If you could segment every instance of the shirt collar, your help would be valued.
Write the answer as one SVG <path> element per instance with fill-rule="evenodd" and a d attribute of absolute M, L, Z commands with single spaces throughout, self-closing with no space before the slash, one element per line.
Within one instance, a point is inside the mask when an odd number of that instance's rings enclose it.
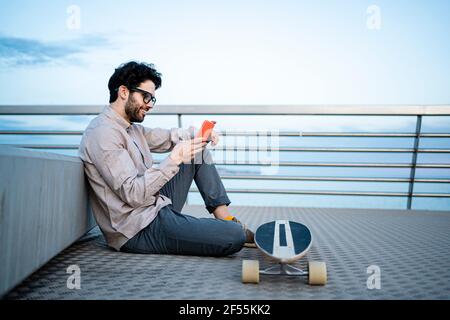
<path fill-rule="evenodd" d="M 103 113 L 109 118 L 118 124 L 124 129 L 126 130 L 130 128 L 131 126 L 131 124 L 127 121 L 115 111 L 112 107 L 108 105 L 109 106 L 105 106 L 102 112 Z"/>

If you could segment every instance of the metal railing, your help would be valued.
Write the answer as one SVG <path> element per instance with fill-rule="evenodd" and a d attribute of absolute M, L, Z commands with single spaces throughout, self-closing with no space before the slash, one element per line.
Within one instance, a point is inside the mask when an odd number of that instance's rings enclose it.
<path fill-rule="evenodd" d="M 413 148 L 358 148 L 298 147 L 269 147 L 267 151 L 282 152 L 318 152 L 341 153 L 396 153 L 411 154 L 411 161 L 407 163 L 362 163 L 310 162 L 282 161 L 277 164 L 281 167 L 326 167 L 363 168 L 406 168 L 411 171 L 408 178 L 377 177 L 319 177 L 280 175 L 241 175 L 223 174 L 222 179 L 255 180 L 308 181 L 361 182 L 408 183 L 408 192 L 346 191 L 298 190 L 288 189 L 226 189 L 231 193 L 292 194 L 315 195 L 373 196 L 392 197 L 406 197 L 408 210 L 412 207 L 413 197 L 443 198 L 450 198 L 450 193 L 422 193 L 414 191 L 415 183 L 436 183 L 443 184 L 450 183 L 450 179 L 442 178 L 416 178 L 416 169 L 420 168 L 439 169 L 450 169 L 450 155 L 448 163 L 417 163 L 418 154 L 450 154 L 450 149 L 438 148 L 419 148 L 421 138 L 450 138 L 450 132 L 422 132 L 422 121 L 424 116 L 450 116 L 450 105 L 420 106 L 264 106 L 169 106 L 165 105 L 154 109 L 152 113 L 158 115 L 176 115 L 178 126 L 182 127 L 184 115 L 281 115 L 288 116 L 292 115 L 343 116 L 414 116 L 416 120 L 415 132 L 396 133 L 392 132 L 375 133 L 371 132 L 302 132 L 288 131 L 279 133 L 279 137 L 318 137 L 409 138 L 414 139 Z M 95 115 L 102 111 L 103 106 L 40 106 L 0 106 L 0 115 Z M 0 130 L 1 135 L 82 135 L 83 131 L 45 130 Z M 40 149 L 77 149 L 79 145 L 73 144 L 56 145 L 42 144 L 15 144 L 20 147 Z M 258 162 L 244 161 L 236 161 L 232 163 L 224 163 L 217 160 L 216 164 L 230 165 L 263 166 L 268 164 Z M 222 132 L 223 136 L 253 136 L 256 132 L 240 131 Z M 226 150 L 249 152 L 259 150 L 255 147 L 247 147 L 234 146 Z"/>

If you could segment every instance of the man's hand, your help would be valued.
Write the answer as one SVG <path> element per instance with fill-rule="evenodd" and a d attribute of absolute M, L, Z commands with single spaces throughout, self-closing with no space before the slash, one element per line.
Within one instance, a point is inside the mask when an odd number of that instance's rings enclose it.
<path fill-rule="evenodd" d="M 219 140 L 219 135 L 213 130 L 211 133 L 210 137 L 212 142 L 212 146 L 216 146 L 218 144 Z"/>
<path fill-rule="evenodd" d="M 210 138 L 209 136 L 212 146 L 216 146 L 219 142 L 219 136 L 215 130 L 211 131 Z M 199 129 L 193 126 L 190 126 L 188 130 L 189 134 L 190 132 L 191 136 L 193 136 L 198 133 L 198 131 Z"/>
<path fill-rule="evenodd" d="M 202 141 L 202 137 L 196 138 L 179 142 L 173 149 L 169 156 L 173 160 L 178 164 L 185 163 L 190 163 L 197 153 L 201 152 L 205 147 L 207 143 Z"/>

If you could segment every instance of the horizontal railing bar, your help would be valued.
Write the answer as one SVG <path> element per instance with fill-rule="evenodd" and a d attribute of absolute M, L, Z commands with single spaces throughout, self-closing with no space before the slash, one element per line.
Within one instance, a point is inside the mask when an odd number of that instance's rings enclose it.
<path fill-rule="evenodd" d="M 227 151 L 259 151 L 266 152 L 264 151 L 281 152 L 336 152 L 349 153 L 353 152 L 358 153 L 365 153 L 363 152 L 372 153 L 410 153 L 414 152 L 414 149 L 404 148 L 325 148 L 327 147 L 321 148 L 287 147 L 281 147 L 277 148 L 273 147 L 245 147 L 229 146 L 225 146 L 222 148 L 214 149 L 212 150 Z M 443 149 L 433 148 L 431 149 L 419 149 L 418 152 L 427 153 L 450 153 L 450 149 Z"/>
<path fill-rule="evenodd" d="M 249 136 L 266 135 L 270 136 L 271 134 L 276 135 L 282 137 L 415 137 L 415 133 L 369 133 L 357 132 L 353 133 L 349 132 L 306 132 L 284 131 L 278 131 L 258 130 L 250 131 L 219 131 L 218 133 L 223 136 Z M 450 134 L 447 135 L 450 136 Z"/>
<path fill-rule="evenodd" d="M 258 163 L 252 162 L 237 162 L 237 161 L 229 163 L 225 162 L 220 162 L 216 161 L 215 164 L 218 165 L 241 165 L 258 166 L 256 165 L 265 166 L 275 166 L 314 167 L 369 167 L 374 168 L 378 167 L 385 168 L 410 168 L 412 164 L 406 163 L 343 163 L 318 163 L 296 162 L 282 162 L 274 163 L 262 162 Z M 416 167 L 421 168 L 450 168 L 450 164 L 443 164 L 437 163 L 435 164 L 417 164 Z"/>
<path fill-rule="evenodd" d="M 429 138 L 448 138 L 450 137 L 450 133 L 422 133 L 421 132 L 420 137 Z"/>
<path fill-rule="evenodd" d="M 396 138 L 403 137 L 415 137 L 415 133 L 354 133 L 324 132 L 291 132 L 281 131 L 276 133 L 277 136 L 284 137 L 388 137 Z M 0 134 L 17 135 L 82 135 L 84 131 L 82 130 L 69 131 L 59 130 L 0 130 Z M 270 135 L 272 131 L 218 131 L 218 134 L 225 137 L 228 136 L 245 136 Z M 450 138 L 450 133 L 422 133 L 419 137 L 446 138 Z"/>
<path fill-rule="evenodd" d="M 427 178 L 416 178 L 415 177 L 414 182 L 425 183 L 450 183 L 450 179 L 445 179 Z"/>
<path fill-rule="evenodd" d="M 340 177 L 316 177 L 294 176 L 288 176 L 248 175 L 221 175 L 222 179 L 252 180 L 278 180 L 301 181 L 326 181 L 349 182 L 387 182 L 404 183 L 408 183 L 412 181 L 408 178 L 380 178 Z M 450 183 L 450 179 L 436 179 L 416 178 L 414 182 L 427 183 Z"/>
<path fill-rule="evenodd" d="M 98 115 L 103 109 L 105 105 L 0 105 L 0 115 L 59 115 L 63 116 L 76 115 Z"/>
<path fill-rule="evenodd" d="M 196 115 L 208 114 L 215 115 L 368 115 L 405 116 L 430 115 L 434 116 L 439 115 L 450 115 L 450 105 L 180 105 L 156 105 L 152 113 L 169 115 L 173 114 Z M 17 115 L 21 114 L 32 115 L 95 115 L 101 112 L 105 105 L 0 105 L 0 115 Z"/>
<path fill-rule="evenodd" d="M 282 162 L 274 163 L 262 162 L 258 163 L 252 162 L 233 162 L 229 163 L 225 162 L 217 162 L 216 160 L 215 165 L 241 165 L 258 166 L 256 165 L 265 166 L 274 166 L 313 167 L 369 167 L 374 168 L 378 167 L 385 168 L 410 168 L 412 164 L 406 163 L 348 163 L 318 163 L 296 162 Z M 416 167 L 421 168 L 450 168 L 450 164 L 438 164 L 417 164 Z"/>
<path fill-rule="evenodd" d="M 450 168 L 450 164 L 441 164 L 435 163 L 437 164 L 430 164 L 424 163 L 426 164 L 416 164 L 416 167 L 419 168 Z"/>
<path fill-rule="evenodd" d="M 375 137 L 398 138 L 411 138 L 416 137 L 416 133 L 382 133 L 344 132 L 303 132 L 273 131 L 275 132 L 267 131 L 219 131 L 218 133 L 223 136 L 250 136 L 265 135 L 270 136 L 271 133 L 278 136 L 283 137 Z M 446 138 L 450 138 L 450 133 L 421 133 L 420 137 Z"/>
<path fill-rule="evenodd" d="M 327 152 L 334 153 L 332 152 L 351 153 L 353 152 L 358 153 L 411 153 L 415 150 L 406 148 L 389 148 L 385 149 L 381 148 L 313 148 L 291 147 L 278 147 L 280 148 L 269 147 L 265 148 L 261 147 L 238 147 L 224 146 L 226 147 L 211 150 L 216 151 L 239 151 L 244 152 L 248 151 L 265 152 Z M 20 144 L 15 146 L 24 148 L 41 149 L 78 149 L 79 145 L 52 145 L 30 144 Z M 443 149 L 434 148 L 430 149 L 419 149 L 418 153 L 450 153 L 450 149 Z"/>
<path fill-rule="evenodd" d="M 274 163 L 268 162 L 248 162 L 244 161 L 225 162 L 216 161 L 215 164 L 218 165 L 232 165 L 255 166 L 273 166 L 316 167 L 369 167 L 373 168 L 377 167 L 386 168 L 410 168 L 412 164 L 406 163 L 323 163 L 293 162 L 278 162 Z M 78 145 L 24 145 L 4 144 L 4 145 L 24 148 L 37 149 L 65 149 L 69 150 L 74 149 L 78 149 Z M 436 163 L 434 164 L 417 164 L 416 167 L 419 168 L 450 168 L 450 164 L 444 164 Z M 159 162 L 155 162 L 156 164 Z"/>
<path fill-rule="evenodd" d="M 53 130 L 0 130 L 0 136 L 1 134 L 12 135 L 81 135 L 85 132 L 84 131 L 79 131 L 81 130 L 73 131 Z"/>
<path fill-rule="evenodd" d="M 248 193 L 271 194 L 286 194 L 309 195 L 329 195 L 352 196 L 371 196 L 394 197 L 407 197 L 409 194 L 406 192 L 362 192 L 340 191 L 327 191 L 305 190 L 283 189 L 227 189 L 227 193 Z M 422 197 L 445 198 L 450 198 L 450 194 L 442 193 L 415 193 L 412 197 Z M 197 188 L 193 188 L 188 191 L 193 192 L 199 192 Z"/>
<path fill-rule="evenodd" d="M 2 144 L 4 145 L 16 147 L 34 149 L 54 149 L 75 150 L 79 148 L 79 145 L 69 144 L 71 145 L 53 145 L 33 144 Z"/>
<path fill-rule="evenodd" d="M 357 133 L 349 133 L 329 132 L 331 133 L 323 132 L 305 132 L 300 134 L 302 136 L 315 137 L 323 137 L 321 136 L 330 137 L 391 137 L 395 138 L 404 137 L 414 137 L 417 135 L 414 133 L 363 133 L 359 132 Z M 442 138 L 446 138 L 450 137 L 450 133 L 421 133 L 419 137 L 429 137 Z"/>
<path fill-rule="evenodd" d="M 449 153 L 450 151 L 449 149 L 429 148 L 431 149 L 418 149 L 417 152 L 420 153 Z"/>

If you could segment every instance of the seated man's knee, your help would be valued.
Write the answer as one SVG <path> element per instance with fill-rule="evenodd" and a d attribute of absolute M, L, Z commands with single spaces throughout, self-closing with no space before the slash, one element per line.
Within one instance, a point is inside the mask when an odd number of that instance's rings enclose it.
<path fill-rule="evenodd" d="M 227 241 L 229 245 L 227 251 L 226 250 L 226 255 L 228 255 L 232 254 L 241 250 L 244 245 L 246 238 L 244 230 L 239 224 L 235 223 L 230 223 L 230 227 L 226 229 L 227 237 Z"/>

